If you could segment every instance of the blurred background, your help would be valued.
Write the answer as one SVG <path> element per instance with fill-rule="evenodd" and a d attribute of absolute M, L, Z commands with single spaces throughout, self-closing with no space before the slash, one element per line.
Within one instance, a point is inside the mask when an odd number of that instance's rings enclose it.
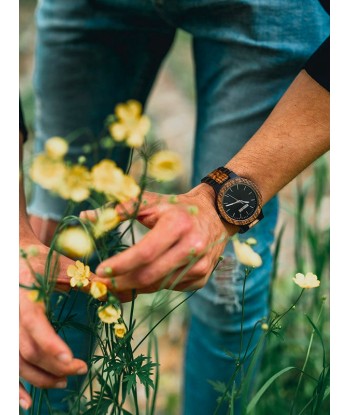
<path fill-rule="evenodd" d="M 303 365 L 312 330 L 304 315 L 306 312 L 313 320 L 317 316 L 322 302 L 321 297 L 326 295 L 325 308 L 317 326 L 322 334 L 327 356 L 329 356 L 329 170 L 329 158 L 327 154 L 311 166 L 280 192 L 280 214 L 277 229 L 277 255 L 273 280 L 272 309 L 284 311 L 296 297 L 298 292 L 291 279 L 297 272 L 314 272 L 321 280 L 321 288 L 304 297 L 299 312 L 288 318 L 284 324 L 283 340 L 274 336 L 270 339 L 266 348 L 262 369 L 258 376 L 260 384 L 284 367 Z M 195 123 L 195 96 L 190 36 L 180 31 L 161 69 L 147 106 L 147 113 L 151 118 L 155 137 L 165 142 L 168 148 L 177 152 L 181 155 L 185 168 L 182 177 L 164 188 L 160 186 L 152 190 L 176 193 L 188 190 L 191 171 L 192 148 Z M 157 414 L 178 415 L 181 401 L 183 343 L 186 333 L 187 312 L 185 304 L 171 314 L 169 318 L 159 326 L 158 334 L 160 359 L 160 382 Z M 33 95 L 32 78 L 34 64 L 35 32 L 34 12 L 36 4 L 36 0 L 20 0 L 20 41 L 19 45 L 20 63 L 19 73 L 21 95 L 24 113 L 30 132 L 30 137 L 25 147 L 25 167 L 29 164 L 34 130 L 33 125 L 35 104 Z M 297 376 L 287 373 L 271 385 L 254 413 L 264 415 L 289 413 L 288 400 L 294 397 Z M 307 370 L 317 379 L 322 368 L 322 357 L 323 349 L 320 341 L 314 341 L 308 362 Z M 313 393 L 314 384 L 308 379 L 303 379 L 302 390 L 299 395 L 301 409 Z M 328 402 L 326 402 L 322 413 L 327 413 Z M 147 305 L 149 298 L 143 301 Z"/>

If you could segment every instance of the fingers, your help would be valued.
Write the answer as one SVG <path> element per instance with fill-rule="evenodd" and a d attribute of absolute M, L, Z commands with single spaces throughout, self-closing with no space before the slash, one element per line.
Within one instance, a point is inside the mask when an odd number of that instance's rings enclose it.
<path fill-rule="evenodd" d="M 67 384 L 67 379 L 63 376 L 55 376 L 29 363 L 20 355 L 19 360 L 20 376 L 34 386 L 40 388 L 65 388 Z"/>
<path fill-rule="evenodd" d="M 23 359 L 28 363 L 55 376 L 63 376 L 75 374 L 82 374 L 87 372 L 87 365 L 82 360 L 74 359 L 70 349 L 55 331 L 45 316 L 43 308 L 36 303 L 23 299 L 20 308 L 20 352 Z"/>
<path fill-rule="evenodd" d="M 136 208 L 139 215 L 143 212 L 152 209 L 156 208 L 163 199 L 164 201 L 164 196 L 156 193 L 148 192 L 144 192 L 142 195 L 142 200 L 140 201 L 137 199 L 132 199 L 126 202 L 117 204 L 116 202 L 111 202 L 106 204 L 102 207 L 94 210 L 87 210 L 80 212 L 80 218 L 83 219 L 88 220 L 94 223 L 97 220 L 98 216 L 103 209 L 109 207 L 114 207 L 119 216 L 121 221 L 127 220 L 135 214 Z"/>
<path fill-rule="evenodd" d="M 29 394 L 21 383 L 19 383 L 19 403 L 21 407 L 25 410 L 29 409 L 32 404 L 32 400 Z"/>
<path fill-rule="evenodd" d="M 147 293 L 166 288 L 177 290 L 184 290 L 197 289 L 203 287 L 214 266 L 211 260 L 206 256 L 195 256 L 191 255 L 190 250 L 185 248 L 183 244 L 179 243 L 155 260 L 146 265 L 141 266 L 137 269 L 114 278 L 116 289 L 120 291 L 135 289 L 140 293 Z"/>
<path fill-rule="evenodd" d="M 101 263 L 95 273 L 100 277 L 110 276 L 110 273 L 106 275 L 105 270 L 106 267 L 111 267 L 113 275 L 120 275 L 126 272 L 130 272 L 152 262 L 173 246 L 177 241 L 182 233 L 186 232 L 188 228 L 186 225 L 187 222 L 182 221 L 175 227 L 171 217 L 173 214 L 164 214 L 158 221 L 152 231 L 146 234 L 136 245 L 109 259 Z"/>

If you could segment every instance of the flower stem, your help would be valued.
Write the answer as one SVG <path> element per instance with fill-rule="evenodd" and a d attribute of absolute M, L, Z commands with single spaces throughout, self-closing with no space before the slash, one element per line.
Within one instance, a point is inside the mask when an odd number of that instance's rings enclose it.
<path fill-rule="evenodd" d="M 290 415 L 294 414 L 293 413 L 297 397 L 300 387 L 306 366 L 308 362 L 314 338 L 315 333 L 315 329 L 313 329 L 311 334 L 309 343 L 306 355 L 303 366 L 301 370 L 296 390 L 292 404 L 290 411 Z M 324 303 L 322 302 L 320 310 L 315 324 L 317 324 L 321 316 L 323 309 Z"/>

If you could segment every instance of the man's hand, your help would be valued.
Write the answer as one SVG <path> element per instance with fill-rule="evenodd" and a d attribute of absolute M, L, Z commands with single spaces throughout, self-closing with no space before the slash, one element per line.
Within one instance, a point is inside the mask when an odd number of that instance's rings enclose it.
<path fill-rule="evenodd" d="M 136 289 L 138 293 L 151 292 L 164 288 L 168 288 L 182 291 L 198 289 L 204 286 L 224 249 L 228 237 L 238 230 L 233 226 L 224 226 L 217 213 L 214 206 L 214 191 L 203 183 L 188 193 L 174 197 L 147 192 L 143 194 L 143 199 L 136 219 L 151 230 L 139 242 L 125 251 L 114 256 L 101 263 L 96 272 L 97 276 L 103 278 L 113 276 L 117 291 Z M 116 209 L 121 216 L 125 218 L 125 211 L 131 212 L 132 203 L 118 205 Z M 96 213 L 92 211 L 86 211 L 80 216 L 93 220 Z M 112 272 L 106 272 L 109 266 Z"/>
<path fill-rule="evenodd" d="M 20 320 L 19 364 L 20 368 L 20 377 L 37 387 L 44 388 L 64 388 L 66 385 L 66 377 L 70 375 L 83 374 L 87 372 L 87 365 L 83 361 L 74 358 L 70 349 L 62 339 L 57 334 L 49 322 L 45 314 L 44 304 L 41 302 L 34 302 L 29 298 L 27 289 L 20 288 L 20 308 L 19 312 Z M 39 243 L 35 246 L 40 250 L 38 255 L 29 259 L 31 266 L 37 272 L 43 274 L 46 260 L 49 248 Z M 65 277 L 67 268 L 73 261 L 61 255 L 59 259 L 60 268 L 59 281 L 61 288 L 69 289 L 69 278 Z M 34 278 L 24 259 L 20 260 L 20 283 L 27 286 L 31 286 L 34 282 Z M 22 407 L 28 407 L 32 404 L 29 395 L 20 384 L 20 402 Z"/>

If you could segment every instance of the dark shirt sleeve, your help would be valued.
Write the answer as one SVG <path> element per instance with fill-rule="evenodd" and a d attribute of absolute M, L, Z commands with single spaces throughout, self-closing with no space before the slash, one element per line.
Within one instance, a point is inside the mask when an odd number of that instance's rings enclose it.
<path fill-rule="evenodd" d="M 25 142 L 27 140 L 28 134 L 24 119 L 21 103 L 21 101 L 19 98 L 19 130 L 22 132 L 23 136 L 23 141 Z"/>
<path fill-rule="evenodd" d="M 330 38 L 329 36 L 310 58 L 307 62 L 304 68 L 309 75 L 314 79 L 322 86 L 330 92 Z M 330 0 L 320 0 L 322 5 L 329 15 L 330 12 Z"/>

